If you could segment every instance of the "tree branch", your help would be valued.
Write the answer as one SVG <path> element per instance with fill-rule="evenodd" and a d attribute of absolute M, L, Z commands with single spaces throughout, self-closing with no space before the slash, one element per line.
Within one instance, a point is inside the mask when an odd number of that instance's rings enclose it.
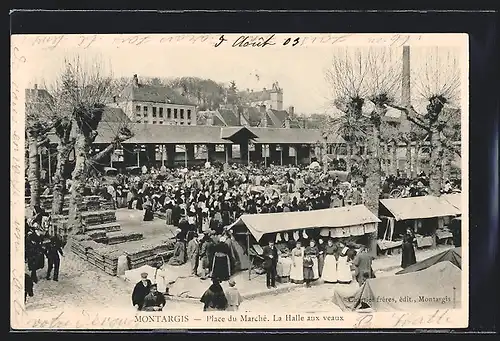
<path fill-rule="evenodd" d="M 407 108 L 399 106 L 395 104 L 391 103 L 392 104 L 386 104 L 389 106 L 404 112 L 408 120 L 423 129 L 427 131 L 431 129 L 420 119 L 415 116 L 418 115 L 412 106 L 411 106 Z"/>

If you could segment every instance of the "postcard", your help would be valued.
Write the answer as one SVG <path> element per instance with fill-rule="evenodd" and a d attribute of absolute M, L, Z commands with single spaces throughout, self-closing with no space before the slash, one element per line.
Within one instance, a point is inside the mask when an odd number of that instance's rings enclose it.
<path fill-rule="evenodd" d="M 287 329 L 462 328 L 468 327 L 468 36 L 464 34 L 240 34 L 12 35 L 11 40 L 11 253 L 11 328 L 15 330 Z"/>

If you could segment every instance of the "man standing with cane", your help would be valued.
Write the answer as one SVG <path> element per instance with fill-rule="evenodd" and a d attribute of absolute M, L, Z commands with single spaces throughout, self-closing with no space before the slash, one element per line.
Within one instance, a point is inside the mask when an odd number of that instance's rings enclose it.
<path fill-rule="evenodd" d="M 278 251 L 274 244 L 274 240 L 270 239 L 268 246 L 264 247 L 263 250 L 264 264 L 264 268 L 266 271 L 266 283 L 269 290 L 271 287 L 275 288 L 276 286 L 275 282 L 277 273 Z"/>

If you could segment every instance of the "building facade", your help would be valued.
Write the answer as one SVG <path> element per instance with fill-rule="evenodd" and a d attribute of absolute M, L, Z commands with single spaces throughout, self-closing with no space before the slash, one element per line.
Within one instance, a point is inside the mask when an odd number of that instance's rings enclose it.
<path fill-rule="evenodd" d="M 241 91 L 239 94 L 244 104 L 248 106 L 255 107 L 265 106 L 268 109 L 279 110 L 279 111 L 283 110 L 283 89 L 279 86 L 278 82 L 273 83 L 271 90 L 265 88 L 261 91 L 252 91 L 254 90 Z"/>
<path fill-rule="evenodd" d="M 183 96 L 182 91 L 162 86 L 157 86 L 140 84 L 137 75 L 134 75 L 132 84 L 126 88 L 119 96 L 115 96 L 113 105 L 122 109 L 130 120 L 136 123 L 166 125 L 196 125 L 196 106 Z"/>

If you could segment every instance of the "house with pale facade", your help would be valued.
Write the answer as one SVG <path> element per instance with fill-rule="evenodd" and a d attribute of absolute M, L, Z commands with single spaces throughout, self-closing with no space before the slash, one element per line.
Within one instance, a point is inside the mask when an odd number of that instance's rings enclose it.
<path fill-rule="evenodd" d="M 169 88 L 164 86 L 157 86 L 139 83 L 138 76 L 134 74 L 132 84 L 126 87 L 119 96 L 114 96 L 112 105 L 121 108 L 129 119 L 135 123 L 162 125 L 196 125 L 196 105 L 192 103 L 183 95 L 182 90 Z"/>

